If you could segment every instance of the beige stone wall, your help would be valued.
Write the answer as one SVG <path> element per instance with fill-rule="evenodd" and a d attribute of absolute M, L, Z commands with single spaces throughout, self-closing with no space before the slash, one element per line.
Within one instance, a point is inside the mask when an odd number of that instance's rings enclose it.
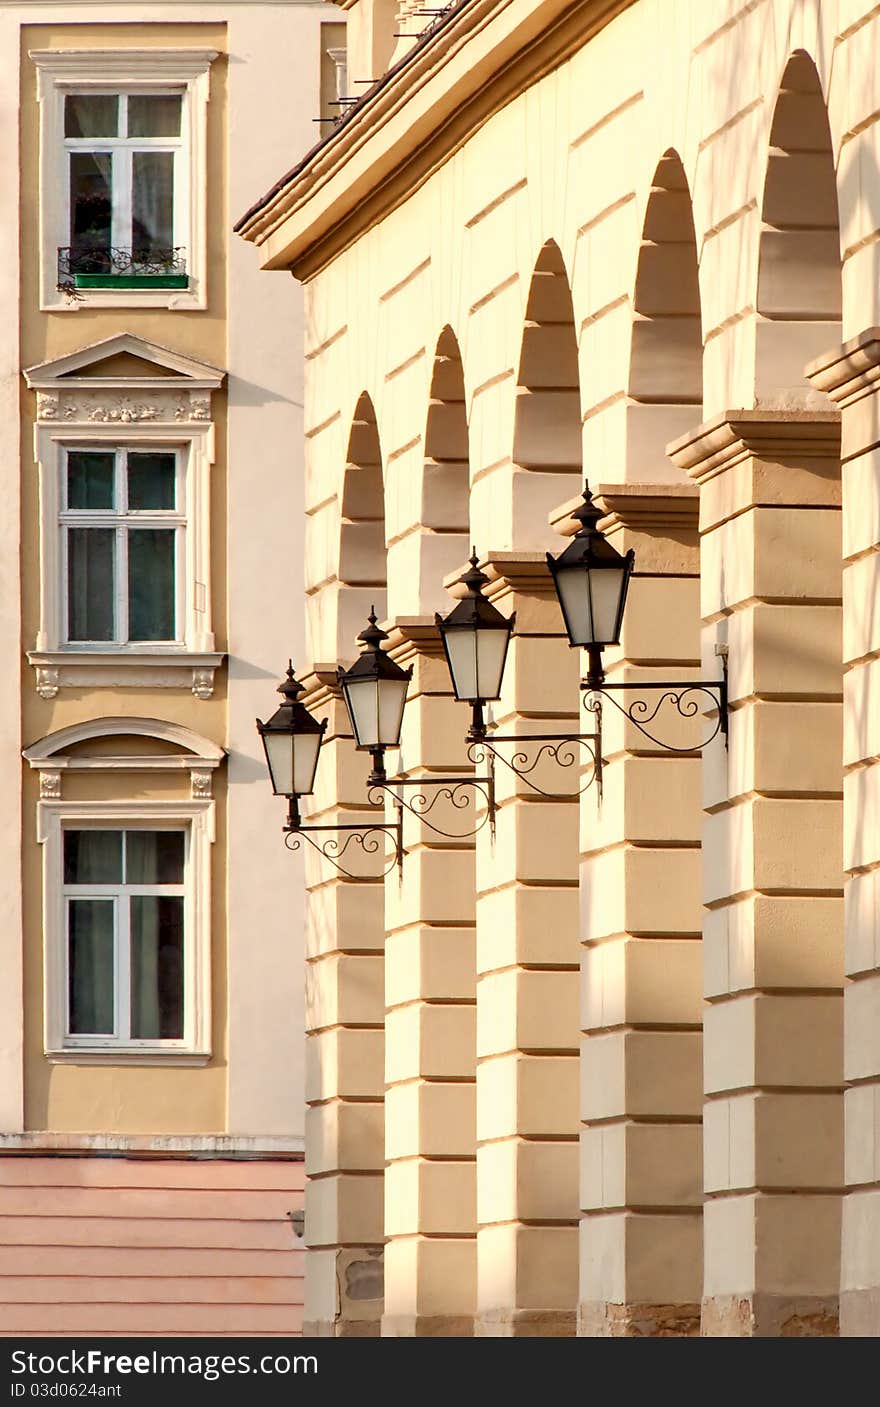
<path fill-rule="evenodd" d="M 388 618 L 423 616 L 440 605 L 447 546 L 424 507 L 427 422 L 437 339 L 451 327 L 461 351 L 466 406 L 470 536 L 483 560 L 559 545 L 547 516 L 578 487 L 581 469 L 603 492 L 609 530 L 637 548 L 637 574 L 622 648 L 609 659 L 619 679 L 718 677 L 717 645 L 727 645 L 731 676 L 730 748 L 717 738 L 700 761 L 662 758 L 630 729 L 606 727 L 607 785 L 600 818 L 589 793 L 581 803 L 582 1183 L 581 1331 L 590 1334 L 695 1333 L 701 1297 L 706 1335 L 836 1333 L 842 1174 L 841 897 L 846 869 L 849 987 L 846 998 L 847 1182 L 861 1188 L 844 1212 L 842 1285 L 855 1323 L 880 1331 L 870 1101 L 879 1069 L 870 1034 L 874 982 L 873 748 L 867 725 L 876 648 L 867 611 L 876 551 L 873 353 L 855 350 L 843 371 L 805 377 L 808 362 L 880 320 L 876 58 L 880 19 L 868 0 L 802 5 L 789 0 L 638 0 L 559 59 L 545 33 L 547 60 L 510 92 L 491 63 L 529 7 L 484 16 L 432 73 L 426 56 L 400 106 L 370 128 L 370 105 L 326 145 L 320 167 L 247 228 L 273 267 L 290 266 L 305 279 L 308 314 L 306 397 L 310 647 L 314 660 L 350 659 L 364 590 L 346 585 L 340 564 L 346 446 L 363 395 L 369 396 L 381 451 Z M 564 1024 L 565 999 L 531 975 L 499 978 L 478 960 L 478 1031 L 483 988 L 514 1035 L 490 1054 L 527 1062 L 545 1048 L 548 1009 Z M 522 806 L 485 858 L 499 889 L 510 880 L 515 901 L 504 911 L 519 946 L 543 880 L 547 840 Z M 555 1313 L 567 1270 L 548 1252 L 513 1269 L 497 1332 L 507 1332 L 517 1307 Z M 542 650 L 517 642 L 563 718 L 582 717 L 574 670 L 557 625 L 538 628 Z M 478 1224 L 527 1219 L 527 1184 L 499 1175 L 478 1205 Z M 548 1172 L 538 1220 L 567 1225 L 562 1165 Z M 834 399 L 843 405 L 844 643 L 840 644 L 839 464 Z M 496 1157 L 524 1169 L 529 1129 L 512 1119 Z M 464 106 L 465 72 L 482 75 L 481 108 Z M 845 802 L 839 739 L 840 695 L 847 743 Z M 699 550 L 694 519 L 692 481 L 700 485 Z M 558 923 L 548 902 L 538 924 Z"/>

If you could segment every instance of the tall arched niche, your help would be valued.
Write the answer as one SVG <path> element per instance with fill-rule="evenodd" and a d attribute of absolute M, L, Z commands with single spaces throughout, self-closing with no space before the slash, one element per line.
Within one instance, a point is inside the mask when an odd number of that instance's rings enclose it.
<path fill-rule="evenodd" d="M 841 265 L 838 208 L 834 159 L 827 111 L 816 66 L 807 53 L 797 50 L 788 61 L 781 82 L 771 127 L 769 155 L 762 203 L 756 306 L 755 404 L 780 407 L 816 404 L 819 396 L 804 379 L 803 369 L 816 355 L 841 341 Z"/>
<path fill-rule="evenodd" d="M 636 275 L 627 406 L 627 449 L 625 477 L 635 482 L 680 481 L 684 475 L 665 455 L 665 446 L 701 420 L 703 351 L 697 251 L 690 195 L 686 176 L 679 155 L 671 149 L 665 152 L 655 171 L 647 204 Z"/>

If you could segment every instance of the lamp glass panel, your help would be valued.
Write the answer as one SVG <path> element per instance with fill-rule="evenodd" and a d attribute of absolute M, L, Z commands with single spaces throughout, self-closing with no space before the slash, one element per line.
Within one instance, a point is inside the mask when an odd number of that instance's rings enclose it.
<path fill-rule="evenodd" d="M 293 792 L 298 795 L 310 795 L 313 791 L 322 734 L 316 732 L 297 734 L 294 738 L 293 759 Z"/>
<path fill-rule="evenodd" d="M 287 733 L 263 733 L 263 740 L 274 794 L 287 796 L 295 794 L 296 790 L 294 782 L 294 737 Z"/>
<path fill-rule="evenodd" d="M 380 745 L 379 732 L 379 700 L 376 680 L 372 678 L 364 678 L 346 682 L 344 686 L 344 694 L 350 718 L 358 746 L 364 748 L 376 747 Z"/>
<path fill-rule="evenodd" d="M 476 632 L 471 629 L 452 629 L 445 631 L 445 641 L 454 688 L 458 699 L 464 701 L 472 701 L 479 697 L 477 690 L 477 657 Z"/>
<path fill-rule="evenodd" d="M 617 643 L 620 602 L 626 576 L 625 568 L 622 562 L 620 567 L 590 570 L 589 580 L 592 610 L 592 621 L 594 642 L 598 644 L 612 644 Z"/>
<path fill-rule="evenodd" d="M 563 567 L 556 572 L 555 581 L 557 592 L 564 615 L 568 633 L 572 645 L 585 646 L 594 643 L 589 584 L 586 571 L 581 565 L 577 567 Z"/>
<path fill-rule="evenodd" d="M 382 680 L 379 684 L 379 744 L 388 747 L 395 747 L 399 744 L 403 713 L 409 680 Z"/>
<path fill-rule="evenodd" d="M 493 700 L 499 698 L 501 690 L 501 683 L 509 635 L 506 629 L 493 628 L 477 631 L 477 698 L 484 700 Z"/>

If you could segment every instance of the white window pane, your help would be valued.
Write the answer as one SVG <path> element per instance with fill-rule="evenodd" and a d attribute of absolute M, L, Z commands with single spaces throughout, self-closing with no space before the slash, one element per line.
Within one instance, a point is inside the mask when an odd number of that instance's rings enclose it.
<path fill-rule="evenodd" d="M 131 452 L 128 456 L 128 507 L 133 510 L 174 510 L 176 503 L 176 456 L 171 452 Z"/>
<path fill-rule="evenodd" d="M 171 896 L 131 896 L 131 1036 L 142 1039 L 180 1039 L 183 1035 L 183 947 L 184 907 L 182 898 Z"/>
<path fill-rule="evenodd" d="M 114 884 L 122 881 L 122 831 L 94 830 L 64 830 L 64 884 Z"/>
<path fill-rule="evenodd" d="M 67 507 L 73 510 L 106 510 L 115 507 L 115 456 L 113 452 L 86 450 L 70 450 L 67 455 Z"/>
<path fill-rule="evenodd" d="M 114 905 L 112 900 L 71 899 L 68 906 L 68 967 L 69 977 L 68 1000 L 69 1031 L 73 1034 L 112 1035 L 114 1030 Z"/>
<path fill-rule="evenodd" d="M 180 136 L 182 99 L 181 95 L 131 95 L 128 100 L 128 137 L 176 137 Z"/>
<path fill-rule="evenodd" d="M 95 94 L 77 94 L 65 96 L 64 118 L 65 136 L 78 138 L 89 137 L 116 137 L 118 130 L 119 99 L 117 95 Z"/>
<path fill-rule="evenodd" d="M 92 152 L 71 152 L 70 157 L 70 243 L 75 261 L 75 272 L 106 272 L 110 270 L 110 248 L 112 244 L 112 159 L 110 153 Z"/>
<path fill-rule="evenodd" d="M 72 641 L 112 641 L 115 637 L 114 623 L 115 557 L 115 531 L 111 528 L 70 528 L 67 533 L 68 555 L 68 638 Z"/>
<path fill-rule="evenodd" d="M 176 612 L 175 531 L 171 529 L 136 529 L 128 533 L 129 639 L 133 641 L 172 640 L 176 639 Z"/>
<path fill-rule="evenodd" d="M 161 251 L 168 251 L 174 246 L 173 215 L 173 192 L 174 158 L 173 153 L 148 151 L 132 153 L 132 219 L 131 246 L 134 254 L 146 258 Z"/>

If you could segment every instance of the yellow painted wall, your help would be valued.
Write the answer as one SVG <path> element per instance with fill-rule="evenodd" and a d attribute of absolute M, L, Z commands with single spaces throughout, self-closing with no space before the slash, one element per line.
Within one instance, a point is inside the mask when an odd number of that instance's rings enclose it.
<path fill-rule="evenodd" d="M 99 25 L 29 25 L 22 29 L 21 366 L 32 366 L 125 330 L 221 367 L 226 363 L 226 249 L 228 234 L 226 151 L 226 32 L 223 24 Z M 38 111 L 35 68 L 27 56 L 31 49 L 140 47 L 149 46 L 214 48 L 221 54 L 212 66 L 208 126 L 208 307 L 206 311 L 130 308 L 39 311 Z M 208 1066 L 196 1068 L 52 1065 L 43 1054 L 42 854 L 34 833 L 39 778 L 27 769 L 23 789 L 23 856 L 25 1051 L 25 1127 L 34 1130 L 180 1133 L 221 1132 L 225 1127 L 226 1079 L 225 785 L 222 772 L 216 777 L 217 839 L 213 849 L 212 969 L 213 973 L 213 1058 Z M 184 725 L 222 745 L 227 731 L 225 671 L 216 674 L 214 697 L 208 701 L 196 700 L 187 688 L 63 688 L 51 702 L 37 696 L 33 668 L 22 658 L 22 735 L 26 745 L 55 730 L 88 718 L 127 714 L 156 717 Z M 34 646 L 39 617 L 39 501 L 32 440 L 36 397 L 21 384 L 23 652 Z M 213 610 L 217 649 L 226 648 L 226 451 L 225 395 L 222 390 L 212 396 L 217 455 L 211 478 Z M 189 780 L 186 772 L 160 777 L 155 774 L 73 775 L 64 778 L 63 797 L 86 799 L 188 796 Z"/>

